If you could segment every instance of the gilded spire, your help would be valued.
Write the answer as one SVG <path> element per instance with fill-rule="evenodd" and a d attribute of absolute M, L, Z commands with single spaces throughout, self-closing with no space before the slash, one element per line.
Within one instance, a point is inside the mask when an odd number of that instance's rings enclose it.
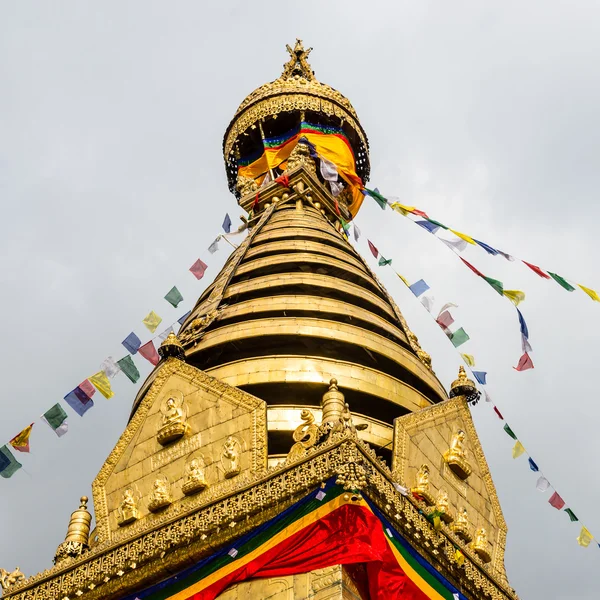
<path fill-rule="evenodd" d="M 172 357 L 182 360 L 184 359 L 185 355 L 182 345 L 177 336 L 171 331 L 167 337 L 161 344 L 158 350 L 159 355 L 163 358 Z"/>
<path fill-rule="evenodd" d="M 80 555 L 89 548 L 89 540 L 90 526 L 92 517 L 87 508 L 88 497 L 82 496 L 80 500 L 80 504 L 79 509 L 73 512 L 71 516 L 66 536 L 65 541 L 58 546 L 54 559 L 54 563 L 57 564 L 70 557 L 74 558 Z"/>
<path fill-rule="evenodd" d="M 459 368 L 458 378 L 451 383 L 450 397 L 463 396 L 469 396 L 473 394 L 476 390 L 475 384 L 472 380 L 468 379 L 465 369 L 462 364 Z"/>
<path fill-rule="evenodd" d="M 315 79 L 314 72 L 310 66 L 307 59 L 312 49 L 312 47 L 305 51 L 302 40 L 297 39 L 293 50 L 288 44 L 286 48 L 291 57 L 284 65 L 284 69 L 281 76 L 281 79 L 286 80 L 298 75 L 309 81 L 314 81 Z"/>

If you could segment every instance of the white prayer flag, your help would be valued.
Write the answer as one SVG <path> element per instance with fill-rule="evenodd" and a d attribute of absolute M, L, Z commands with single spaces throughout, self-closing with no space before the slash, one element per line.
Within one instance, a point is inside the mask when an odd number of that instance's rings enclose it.
<path fill-rule="evenodd" d="M 408 488 L 405 487 L 400 485 L 400 484 L 394 482 L 393 485 L 393 486 L 401 495 L 406 496 L 408 495 Z"/>
<path fill-rule="evenodd" d="M 353 223 L 353 229 L 354 237 L 355 241 L 358 241 L 360 237 L 361 233 L 359 229 L 356 225 L 357 224 Z"/>
<path fill-rule="evenodd" d="M 431 313 L 434 303 L 435 300 L 433 296 L 429 295 L 423 295 L 420 297 L 420 301 L 427 310 Z"/>
<path fill-rule="evenodd" d="M 491 403 L 492 401 L 491 397 L 485 389 L 484 388 L 485 401 Z"/>
<path fill-rule="evenodd" d="M 212 254 L 213 254 L 218 251 L 219 247 L 218 246 L 218 242 L 219 242 L 221 238 L 220 234 L 211 244 L 208 248 L 208 251 Z"/>
<path fill-rule="evenodd" d="M 108 378 L 114 378 L 118 373 L 121 369 L 111 356 L 109 356 L 102 362 L 100 366 L 101 370 L 105 373 Z"/>
<path fill-rule="evenodd" d="M 332 162 L 326 159 L 321 157 L 320 162 L 320 168 L 321 174 L 325 180 L 332 182 L 336 182 L 338 178 L 338 173 L 337 166 Z"/>
<path fill-rule="evenodd" d="M 442 313 L 446 310 L 450 308 L 458 308 L 458 305 L 457 305 L 453 303 L 449 302 L 450 303 L 446 303 L 440 310 L 437 318 L 439 318 Z"/>
<path fill-rule="evenodd" d="M 542 492 L 545 492 L 550 486 L 549 482 L 545 477 L 541 476 L 540 476 L 537 481 L 536 485 L 536 489 Z"/>
<path fill-rule="evenodd" d="M 460 239 L 454 240 L 447 240 L 442 238 L 438 238 L 445 244 L 454 251 L 459 252 L 459 253 L 463 251 L 467 248 L 468 244 L 465 240 Z"/>
<path fill-rule="evenodd" d="M 336 197 L 343 191 L 344 187 L 343 183 L 339 182 L 329 181 L 330 186 L 333 196 Z"/>
<path fill-rule="evenodd" d="M 163 341 L 167 338 L 170 333 L 174 332 L 173 328 L 174 327 L 170 326 L 161 333 L 158 336 L 161 341 Z"/>
<path fill-rule="evenodd" d="M 522 334 L 521 333 L 522 341 L 522 349 L 523 353 L 527 353 L 532 352 L 532 349 L 530 344 L 527 338 Z"/>
<path fill-rule="evenodd" d="M 267 172 L 260 187 L 264 187 L 270 183 L 271 181 L 270 173 L 268 172 Z"/>

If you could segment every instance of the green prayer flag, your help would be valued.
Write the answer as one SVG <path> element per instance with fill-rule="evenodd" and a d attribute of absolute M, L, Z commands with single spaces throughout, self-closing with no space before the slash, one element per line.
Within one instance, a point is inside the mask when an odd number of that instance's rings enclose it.
<path fill-rule="evenodd" d="M 385 209 L 387 205 L 387 199 L 381 195 L 378 191 L 365 188 L 365 191 L 373 198 L 374 198 L 379 205 L 382 209 Z"/>
<path fill-rule="evenodd" d="M 517 437 L 509 426 L 508 424 L 505 424 L 503 429 L 512 439 L 517 440 Z"/>
<path fill-rule="evenodd" d="M 579 520 L 570 508 L 567 508 L 563 511 L 567 513 L 572 523 Z"/>
<path fill-rule="evenodd" d="M 129 378 L 131 382 L 135 384 L 140 379 L 140 374 L 131 356 L 127 354 L 127 356 L 117 361 L 117 363 L 120 367 L 123 373 Z"/>
<path fill-rule="evenodd" d="M 554 273 L 548 271 L 548 274 L 560 285 L 566 290 L 570 292 L 575 290 L 575 288 L 568 283 L 565 279 L 558 275 Z"/>
<path fill-rule="evenodd" d="M 6 445 L 0 447 L 0 476 L 4 478 L 9 478 L 18 470 L 19 470 L 22 466 L 14 457 Z"/>
<path fill-rule="evenodd" d="M 389 265 L 392 263 L 392 259 L 386 259 L 382 256 L 380 256 L 378 263 L 379 266 L 384 266 Z"/>
<path fill-rule="evenodd" d="M 44 413 L 43 417 L 53 430 L 56 430 L 67 418 L 67 414 L 61 406 L 57 403 L 50 409 Z"/>
<path fill-rule="evenodd" d="M 446 230 L 448 230 L 448 227 L 437 221 L 430 218 L 426 219 L 431 223 Z"/>
<path fill-rule="evenodd" d="M 489 277 L 484 276 L 483 278 L 488 282 L 488 284 L 492 287 L 501 295 L 503 295 L 503 283 L 499 281 Z"/>
<path fill-rule="evenodd" d="M 168 293 L 164 298 L 173 306 L 176 308 L 183 299 L 183 297 L 175 285 Z"/>
<path fill-rule="evenodd" d="M 450 335 L 450 339 L 454 346 L 454 347 L 458 347 L 468 341 L 470 338 L 462 327 Z"/>

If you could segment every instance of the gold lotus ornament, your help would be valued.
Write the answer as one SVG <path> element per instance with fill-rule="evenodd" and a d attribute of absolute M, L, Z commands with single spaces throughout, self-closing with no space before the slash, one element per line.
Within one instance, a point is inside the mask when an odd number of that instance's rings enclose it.
<path fill-rule="evenodd" d="M 182 486 L 182 490 L 185 495 L 191 495 L 199 492 L 207 488 L 208 486 L 205 475 L 205 469 L 206 467 L 204 459 L 202 455 L 195 456 L 186 465 L 184 471 L 185 480 Z"/>
<path fill-rule="evenodd" d="M 150 512 L 156 512 L 165 508 L 172 503 L 169 480 L 165 476 L 161 476 L 154 481 L 151 495 L 148 504 L 148 508 Z"/>
<path fill-rule="evenodd" d="M 170 392 L 161 407 L 162 419 L 162 424 L 157 433 L 157 439 L 160 444 L 164 446 L 177 440 L 184 436 L 188 429 L 186 408 L 183 396 L 180 392 Z"/>
<path fill-rule="evenodd" d="M 458 429 L 456 433 L 453 435 L 449 449 L 444 453 L 443 457 L 445 462 L 455 475 L 462 480 L 464 480 L 471 474 L 472 469 L 467 459 L 466 452 L 464 448 L 464 443 L 466 435 L 462 429 Z"/>
<path fill-rule="evenodd" d="M 411 493 L 416 497 L 423 500 L 426 504 L 430 506 L 434 505 L 435 501 L 429 489 L 429 475 L 430 471 L 427 464 L 422 464 L 416 475 L 416 485 L 411 489 Z"/>

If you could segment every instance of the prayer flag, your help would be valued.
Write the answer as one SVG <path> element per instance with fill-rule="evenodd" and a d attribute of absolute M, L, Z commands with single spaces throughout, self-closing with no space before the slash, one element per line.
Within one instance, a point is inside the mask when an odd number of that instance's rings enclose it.
<path fill-rule="evenodd" d="M 415 221 L 415 223 L 423 228 L 429 232 L 433 234 L 439 229 L 439 226 L 430 222 L 431 221 Z"/>
<path fill-rule="evenodd" d="M 528 459 L 528 462 L 531 470 L 534 472 L 538 472 L 539 470 L 539 468 L 535 462 L 530 456 Z"/>
<path fill-rule="evenodd" d="M 501 295 L 503 295 L 503 283 L 500 281 L 486 276 L 482 276 L 488 284 L 495 289 L 495 291 Z"/>
<path fill-rule="evenodd" d="M 565 506 L 565 502 L 564 501 L 556 491 L 555 491 L 550 498 L 548 502 L 552 506 L 558 510 L 560 510 Z"/>
<path fill-rule="evenodd" d="M 226 213 L 224 220 L 222 224 L 222 227 L 225 232 L 226 233 L 230 233 L 231 229 L 231 225 L 232 223 L 229 215 Z"/>
<path fill-rule="evenodd" d="M 518 439 L 516 435 L 507 423 L 506 422 L 503 428 L 506 433 L 513 439 L 517 441 Z"/>
<path fill-rule="evenodd" d="M 391 264 L 392 263 L 392 259 L 386 259 L 381 255 L 379 259 L 378 264 L 380 266 L 386 266 Z"/>
<path fill-rule="evenodd" d="M 289 188 L 289 177 L 287 173 L 287 172 L 281 175 L 275 179 L 275 182 L 279 183 L 281 186 L 285 188 Z M 310 145 L 306 139 L 305 140 L 309 146 L 310 148 Z M 303 142 L 298 142 L 301 143 L 305 143 Z"/>
<path fill-rule="evenodd" d="M 406 217 L 409 213 L 413 213 L 415 211 L 415 207 L 406 206 L 401 204 L 397 202 L 393 202 L 390 206 L 394 210 Z"/>
<path fill-rule="evenodd" d="M 410 287 L 410 284 L 409 284 L 407 279 L 405 278 L 400 274 L 396 272 L 397 275 L 401 280 L 407 287 Z"/>
<path fill-rule="evenodd" d="M 468 262 L 461 257 L 461 261 L 471 270 L 477 275 L 483 278 L 485 278 L 485 277 L 481 272 Z"/>
<path fill-rule="evenodd" d="M 218 244 L 221 238 L 220 234 L 210 245 L 208 248 L 209 254 L 213 254 L 217 252 L 219 248 Z"/>
<path fill-rule="evenodd" d="M 271 181 L 271 177 L 270 172 L 267 172 L 261 184 L 260 188 L 267 186 Z M 259 195 L 257 191 L 257 199 Z M 257 203 L 259 202 L 255 201 L 256 204 L 259 204 Z"/>
<path fill-rule="evenodd" d="M 64 398 L 65 402 L 80 416 L 83 416 L 88 410 L 94 406 L 93 400 L 89 397 L 78 387 L 67 394 Z"/>
<path fill-rule="evenodd" d="M 409 286 L 409 288 L 415 296 L 419 297 L 419 296 L 425 292 L 430 289 L 427 283 L 422 279 Z"/>
<path fill-rule="evenodd" d="M 395 482 L 393 482 L 393 486 L 400 494 L 404 496 L 408 496 L 408 488 L 405 487 Z"/>
<path fill-rule="evenodd" d="M 109 356 L 102 362 L 100 366 L 101 370 L 106 373 L 107 377 L 112 378 L 116 376 L 120 370 L 117 364 L 111 356 Z"/>
<path fill-rule="evenodd" d="M 550 486 L 549 482 L 545 477 L 541 476 L 537 479 L 536 485 L 536 489 L 542 492 L 545 492 Z"/>
<path fill-rule="evenodd" d="M 139 348 L 139 353 L 151 363 L 155 366 L 157 365 L 160 359 L 152 340 L 151 340 Z"/>
<path fill-rule="evenodd" d="M 438 315 L 436 321 L 442 329 L 447 329 L 450 325 L 454 323 L 454 320 L 450 312 L 447 310 Z"/>
<path fill-rule="evenodd" d="M 170 333 L 174 332 L 173 327 L 174 326 L 170 326 L 161 333 L 158 336 L 161 341 L 163 341 L 167 338 Z"/>
<path fill-rule="evenodd" d="M 451 249 L 459 253 L 463 251 L 467 248 L 467 244 L 464 240 L 458 239 L 460 240 L 447 240 L 442 238 L 438 238 L 444 243 Z"/>
<path fill-rule="evenodd" d="M 564 278 L 560 276 L 555 273 L 548 271 L 548 274 L 560 285 L 566 290 L 570 292 L 575 290 L 575 288 L 568 283 Z"/>
<path fill-rule="evenodd" d="M 517 367 L 512 367 L 518 371 L 523 371 L 533 369 L 534 365 L 531 358 L 530 358 L 529 354 L 525 353 L 520 357 Z"/>
<path fill-rule="evenodd" d="M 78 387 L 74 390 L 80 399 L 85 402 L 92 398 L 96 391 L 94 387 L 88 379 L 86 379 L 81 383 L 80 383 Z"/>
<path fill-rule="evenodd" d="M 579 520 L 570 508 L 567 508 L 563 510 L 567 513 L 569 517 L 571 522 L 574 522 L 579 521 Z"/>
<path fill-rule="evenodd" d="M 174 307 L 176 308 L 183 299 L 182 295 L 175 285 L 166 295 L 164 298 Z"/>
<path fill-rule="evenodd" d="M 343 191 L 344 187 L 343 183 L 339 182 L 329 181 L 329 183 L 331 190 L 333 196 L 336 197 Z"/>
<path fill-rule="evenodd" d="M 23 466 L 18 462 L 10 451 L 7 445 L 0 447 L 0 476 L 6 479 L 11 477 L 16 471 Z"/>
<path fill-rule="evenodd" d="M 597 292 L 580 284 L 577 284 L 591 299 L 597 302 L 600 302 L 600 297 Z"/>
<path fill-rule="evenodd" d="M 484 249 L 488 254 L 493 255 L 497 255 L 499 252 L 495 249 L 488 245 L 482 242 L 475 239 L 474 238 L 475 243 Z"/>
<path fill-rule="evenodd" d="M 465 362 L 469 367 L 474 367 L 475 365 L 475 361 L 474 356 L 467 354 L 461 354 L 461 356 Z"/>
<path fill-rule="evenodd" d="M 56 434 L 59 438 L 68 431 L 67 414 L 58 402 L 47 411 L 41 417 Z"/>
<path fill-rule="evenodd" d="M 177 322 L 181 325 L 182 325 L 191 313 L 191 311 L 189 311 L 187 312 L 179 318 Z"/>
<path fill-rule="evenodd" d="M 504 419 L 503 415 L 502 415 L 497 407 L 497 406 L 494 405 L 493 408 L 498 417 L 502 420 L 504 420 Z"/>
<path fill-rule="evenodd" d="M 454 559 L 456 563 L 459 567 L 463 565 L 465 561 L 465 557 L 463 553 L 457 548 L 455 550 Z M 453 594 L 453 595 L 457 600 L 461 597 L 457 594 Z"/>
<path fill-rule="evenodd" d="M 357 224 L 353 223 L 353 232 L 355 241 L 358 241 L 360 237 L 361 233 L 359 229 L 356 225 Z"/>
<path fill-rule="evenodd" d="M 158 326 L 163 320 L 153 311 L 149 311 L 151 312 L 144 318 L 142 322 L 151 333 L 155 332 Z"/>
<path fill-rule="evenodd" d="M 446 310 L 453 307 L 454 308 L 459 308 L 457 307 L 459 306 L 454 303 L 450 302 L 445 304 L 444 304 L 442 308 L 440 310 L 438 314 L 438 316 Z"/>
<path fill-rule="evenodd" d="M 338 181 L 338 173 L 337 166 L 332 162 L 320 156 L 320 169 L 322 177 L 327 181 L 334 182 Z"/>
<path fill-rule="evenodd" d="M 128 355 L 118 361 L 118 363 L 122 371 L 128 378 L 131 382 L 135 384 L 140 379 L 140 374 L 131 356 Z"/>
<path fill-rule="evenodd" d="M 521 333 L 527 338 L 529 338 L 529 334 L 527 325 L 522 314 L 518 308 L 515 310 L 517 310 L 519 321 Z"/>
<path fill-rule="evenodd" d="M 377 260 L 379 253 L 379 252 L 377 248 L 373 245 L 371 241 L 368 240 L 368 245 L 371 252 L 375 259 L 376 258 Z"/>
<path fill-rule="evenodd" d="M 433 308 L 433 305 L 435 300 L 433 296 L 431 295 L 424 295 L 420 297 L 420 301 L 425 308 L 431 313 Z"/>
<path fill-rule="evenodd" d="M 109 379 L 104 371 L 100 371 L 95 374 L 88 379 L 94 386 L 106 399 L 110 399 L 115 395 L 111 388 Z"/>
<path fill-rule="evenodd" d="M 506 253 L 499 250 L 498 249 L 498 253 L 503 256 L 506 260 L 513 262 L 515 260 L 514 257 L 509 254 Z"/>
<path fill-rule="evenodd" d="M 132 332 L 123 340 L 122 344 L 132 355 L 136 354 L 141 344 L 140 340 L 136 334 Z"/>
<path fill-rule="evenodd" d="M 30 445 L 29 441 L 33 425 L 35 425 L 32 423 L 24 429 L 13 438 L 9 442 L 12 447 L 19 452 L 30 453 Z"/>
<path fill-rule="evenodd" d="M 525 451 L 525 449 L 521 442 L 517 440 L 517 441 L 514 446 L 512 451 L 512 455 L 513 459 L 515 459 L 522 455 Z"/>
<path fill-rule="evenodd" d="M 503 295 L 509 299 L 517 307 L 521 302 L 525 300 L 525 293 L 521 291 L 517 290 L 504 290 Z"/>
<path fill-rule="evenodd" d="M 580 533 L 577 539 L 578 544 L 583 547 L 588 547 L 591 542 L 593 537 L 590 531 L 584 526 L 582 526 Z"/>
<path fill-rule="evenodd" d="M 476 245 L 475 241 L 470 236 L 449 228 L 449 230 L 453 233 L 458 237 L 470 244 L 475 245 Z"/>
<path fill-rule="evenodd" d="M 487 391 L 487 390 L 484 389 L 484 394 L 486 403 L 487 402 L 492 403 L 492 401 L 491 397 Z"/>
<path fill-rule="evenodd" d="M 385 209 L 387 205 L 387 200 L 380 194 L 378 189 L 376 188 L 373 190 L 367 189 L 369 188 L 364 188 L 364 191 L 376 201 L 382 209 Z"/>
<path fill-rule="evenodd" d="M 433 219 L 429 218 L 428 217 L 428 221 L 432 224 L 438 227 L 440 227 L 446 230 L 450 229 L 449 228 L 443 224 Z"/>
<path fill-rule="evenodd" d="M 470 339 L 468 335 L 462 327 L 450 335 L 450 339 L 454 346 L 454 347 L 458 347 L 466 342 Z"/>
<path fill-rule="evenodd" d="M 415 208 L 412 208 L 411 213 L 420 216 L 426 219 L 429 219 L 429 216 L 423 211 L 419 210 Z"/>
<path fill-rule="evenodd" d="M 528 353 L 532 351 L 532 348 L 527 338 L 522 334 L 521 333 L 522 345 L 522 349 L 523 353 Z"/>
<path fill-rule="evenodd" d="M 472 373 L 475 378 L 480 384 L 485 385 L 486 385 L 486 380 L 487 372 L 477 371 L 472 371 Z"/>
<path fill-rule="evenodd" d="M 537 266 L 532 264 L 525 261 L 521 261 L 537 274 L 541 277 L 546 279 L 550 279 L 550 277 Z"/>

